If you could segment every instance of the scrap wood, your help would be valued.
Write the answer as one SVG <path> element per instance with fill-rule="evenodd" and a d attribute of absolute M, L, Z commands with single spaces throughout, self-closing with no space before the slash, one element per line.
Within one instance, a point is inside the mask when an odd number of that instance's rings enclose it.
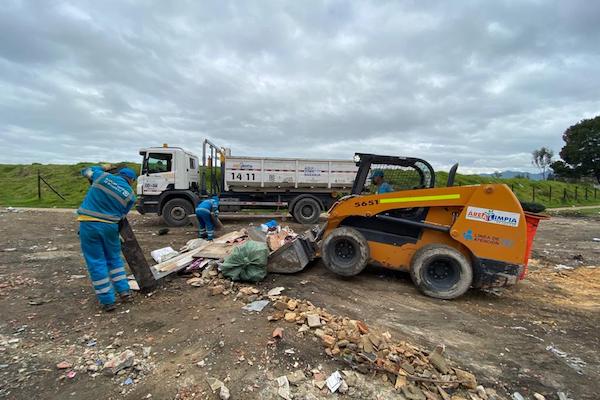
<path fill-rule="evenodd" d="M 162 263 L 160 263 L 150 267 L 152 273 L 155 279 L 159 279 L 165 276 L 178 271 L 186 267 L 191 264 L 194 260 L 193 256 L 201 252 L 204 246 L 202 246 L 190 251 L 179 255 Z M 208 244 L 211 242 L 207 242 L 207 246 Z"/>
<path fill-rule="evenodd" d="M 228 244 L 223 243 L 209 242 L 209 244 L 203 247 L 201 251 L 196 253 L 191 257 L 196 258 L 201 258 L 222 259 L 228 256 L 231 252 L 236 246 Z"/>
<path fill-rule="evenodd" d="M 247 235 L 247 233 L 245 229 L 240 229 L 242 230 L 231 232 L 217 238 L 213 241 L 213 243 L 222 244 L 226 244 L 231 243 L 238 239 L 240 239 Z"/>

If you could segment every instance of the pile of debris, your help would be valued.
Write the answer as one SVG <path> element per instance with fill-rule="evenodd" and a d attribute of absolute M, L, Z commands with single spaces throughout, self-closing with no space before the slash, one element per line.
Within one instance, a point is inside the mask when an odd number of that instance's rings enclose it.
<path fill-rule="evenodd" d="M 325 347 L 325 351 L 328 355 L 337 357 L 353 369 L 363 374 L 372 373 L 381 374 L 384 381 L 388 381 L 408 399 L 417 400 L 436 399 L 447 400 L 451 398 L 458 399 L 463 395 L 465 399 L 478 400 L 486 400 L 494 398 L 495 392 L 478 385 L 475 376 L 470 372 L 454 367 L 444 356 L 444 346 L 439 346 L 432 351 L 428 352 L 404 341 L 393 341 L 390 332 L 380 332 L 368 326 L 364 322 L 334 315 L 308 301 L 304 301 L 283 296 L 273 296 L 271 300 L 276 311 L 267 317 L 271 321 L 283 320 L 297 325 L 299 333 L 311 333 L 319 339 Z M 320 388 L 325 387 L 325 380 L 314 382 Z M 340 382 L 338 387 L 342 386 L 343 377 L 339 377 Z"/>
<path fill-rule="evenodd" d="M 340 360 L 349 367 L 338 376 L 328 378 L 338 383 L 328 385 L 327 376 L 321 371 L 312 371 L 314 386 L 320 390 L 334 392 L 348 390 L 355 379 L 352 371 L 362 374 L 379 375 L 384 382 L 389 382 L 390 388 L 402 393 L 405 398 L 411 400 L 497 400 L 502 399 L 494 390 L 478 385 L 476 378 L 473 374 L 457 367 L 444 357 L 444 346 L 439 346 L 431 351 L 427 351 L 405 341 L 395 341 L 389 332 L 381 332 L 361 321 L 332 314 L 306 300 L 295 299 L 281 294 L 282 288 L 276 288 L 264 293 L 252 286 L 238 284 L 224 279 L 213 265 L 186 281 L 193 286 L 202 286 L 207 285 L 212 295 L 235 295 L 234 300 L 247 303 L 242 309 L 260 312 L 266 309 L 273 311 L 266 317 L 270 322 L 284 321 L 297 326 L 297 334 L 308 337 L 312 335 L 320 340 L 327 354 Z M 282 337 L 283 330 L 278 326 L 273 333 L 274 338 Z M 281 378 L 280 386 L 285 393 L 289 385 Z"/>
<path fill-rule="evenodd" d="M 121 350 L 117 349 L 122 346 L 120 337 L 123 332 L 118 332 L 117 336 L 111 344 L 103 348 L 99 346 L 96 340 L 87 335 L 80 338 L 81 344 L 73 345 L 64 348 L 60 346 L 53 351 L 61 355 L 62 361 L 57 362 L 56 369 L 63 373 L 59 379 L 72 379 L 78 374 L 88 373 L 92 378 L 99 376 L 110 377 L 115 383 L 126 387 L 134 385 L 142 380 L 144 376 L 154 369 L 154 365 L 151 361 L 151 347 L 145 347 L 141 345 L 137 345 Z M 129 391 L 125 387 L 123 393 Z"/>

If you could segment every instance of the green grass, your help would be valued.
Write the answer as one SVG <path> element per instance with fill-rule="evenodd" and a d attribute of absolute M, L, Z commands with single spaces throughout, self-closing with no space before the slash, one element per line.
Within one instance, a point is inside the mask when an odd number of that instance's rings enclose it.
<path fill-rule="evenodd" d="M 552 215 L 570 217 L 575 217 L 600 219 L 600 207 L 595 208 L 580 209 L 570 210 L 560 210 L 554 211 L 550 210 L 550 214 Z"/>
<path fill-rule="evenodd" d="M 543 204 L 548 208 L 587 205 L 600 205 L 600 190 L 596 188 L 596 197 L 594 200 L 594 187 L 590 184 L 580 183 L 576 184 L 554 181 L 534 181 L 523 178 L 517 178 L 505 179 L 489 177 L 484 177 L 476 175 L 464 175 L 456 174 L 455 186 L 468 185 L 475 185 L 485 183 L 503 183 L 511 187 L 518 198 L 522 201 L 530 202 L 534 201 L 533 196 L 533 189 L 535 186 L 535 202 Z M 443 171 L 436 173 L 436 186 L 445 186 L 449 175 Z M 588 199 L 585 199 L 585 190 L 587 187 Z M 563 198 L 565 190 L 567 194 L 566 200 Z M 577 199 L 575 199 L 575 191 L 577 187 Z"/>
<path fill-rule="evenodd" d="M 12 165 L 0 164 L 0 206 L 48 207 L 78 207 L 89 186 L 87 180 L 80 176 L 80 170 L 86 166 L 92 165 L 92 163 L 80 163 L 73 165 Z M 540 182 L 517 178 L 511 179 L 502 179 L 472 175 L 456 175 L 455 185 L 472 185 L 486 183 L 504 183 L 512 187 L 521 201 L 532 201 L 532 187 L 536 186 L 536 197 L 535 201 L 543 204 L 547 207 L 562 207 L 576 205 L 600 205 L 600 190 L 596 190 L 596 199 L 594 199 L 594 189 L 591 185 L 577 184 L 549 181 Z M 38 201 L 37 192 L 37 173 L 38 169 L 45 180 L 67 199 L 64 201 L 54 194 L 49 188 L 42 184 L 42 199 Z M 437 172 L 436 176 L 437 186 L 445 186 L 448 174 L 444 172 Z M 126 163 L 138 172 L 140 164 Z M 588 187 L 588 200 L 584 200 L 585 187 Z M 569 197 L 563 201 L 563 193 L 566 188 Z M 578 200 L 574 198 L 576 185 L 578 189 Z M 552 191 L 552 200 L 549 200 L 550 187 Z"/>
<path fill-rule="evenodd" d="M 78 207 L 89 187 L 88 181 L 80 175 L 81 169 L 95 163 L 79 163 L 74 165 L 14 165 L 0 164 L 0 205 L 5 206 L 40 207 Z M 63 200 L 42 182 L 41 188 L 42 196 L 41 200 L 38 199 L 37 178 L 38 169 L 43 178 L 59 193 L 67 200 Z M 131 167 L 139 173 L 139 164 L 127 163 Z"/>

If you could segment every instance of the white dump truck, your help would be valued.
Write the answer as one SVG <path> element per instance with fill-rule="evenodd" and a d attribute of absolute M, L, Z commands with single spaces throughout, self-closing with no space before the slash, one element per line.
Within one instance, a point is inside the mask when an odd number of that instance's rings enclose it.
<path fill-rule="evenodd" d="M 188 215 L 193 214 L 196 204 L 204 198 L 215 195 L 220 196 L 220 211 L 237 211 L 243 208 L 287 208 L 298 223 L 311 224 L 317 221 L 321 212 L 328 209 L 341 194 L 351 190 L 356 175 L 357 167 L 353 161 L 270 157 L 252 157 L 232 156 L 230 150 L 216 146 L 208 140 L 204 140 L 202 161 L 195 155 L 179 147 L 152 147 L 141 149 L 140 154 L 143 158 L 141 174 L 137 185 L 138 201 L 137 210 L 141 213 L 155 213 L 162 216 L 169 226 L 181 226 L 188 223 Z"/>

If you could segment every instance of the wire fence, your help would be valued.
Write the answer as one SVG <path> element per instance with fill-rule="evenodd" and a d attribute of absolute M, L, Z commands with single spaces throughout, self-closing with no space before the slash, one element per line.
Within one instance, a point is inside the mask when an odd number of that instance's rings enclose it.
<path fill-rule="evenodd" d="M 598 188 L 591 188 L 586 186 L 582 187 L 575 186 L 574 188 L 564 188 L 561 190 L 553 190 L 553 186 L 538 186 L 532 185 L 529 195 L 529 199 L 533 202 L 548 201 L 548 202 L 557 201 L 561 201 L 566 202 L 571 201 L 596 200 L 600 197 Z M 514 184 L 511 184 L 510 187 L 512 191 L 516 193 Z"/>

